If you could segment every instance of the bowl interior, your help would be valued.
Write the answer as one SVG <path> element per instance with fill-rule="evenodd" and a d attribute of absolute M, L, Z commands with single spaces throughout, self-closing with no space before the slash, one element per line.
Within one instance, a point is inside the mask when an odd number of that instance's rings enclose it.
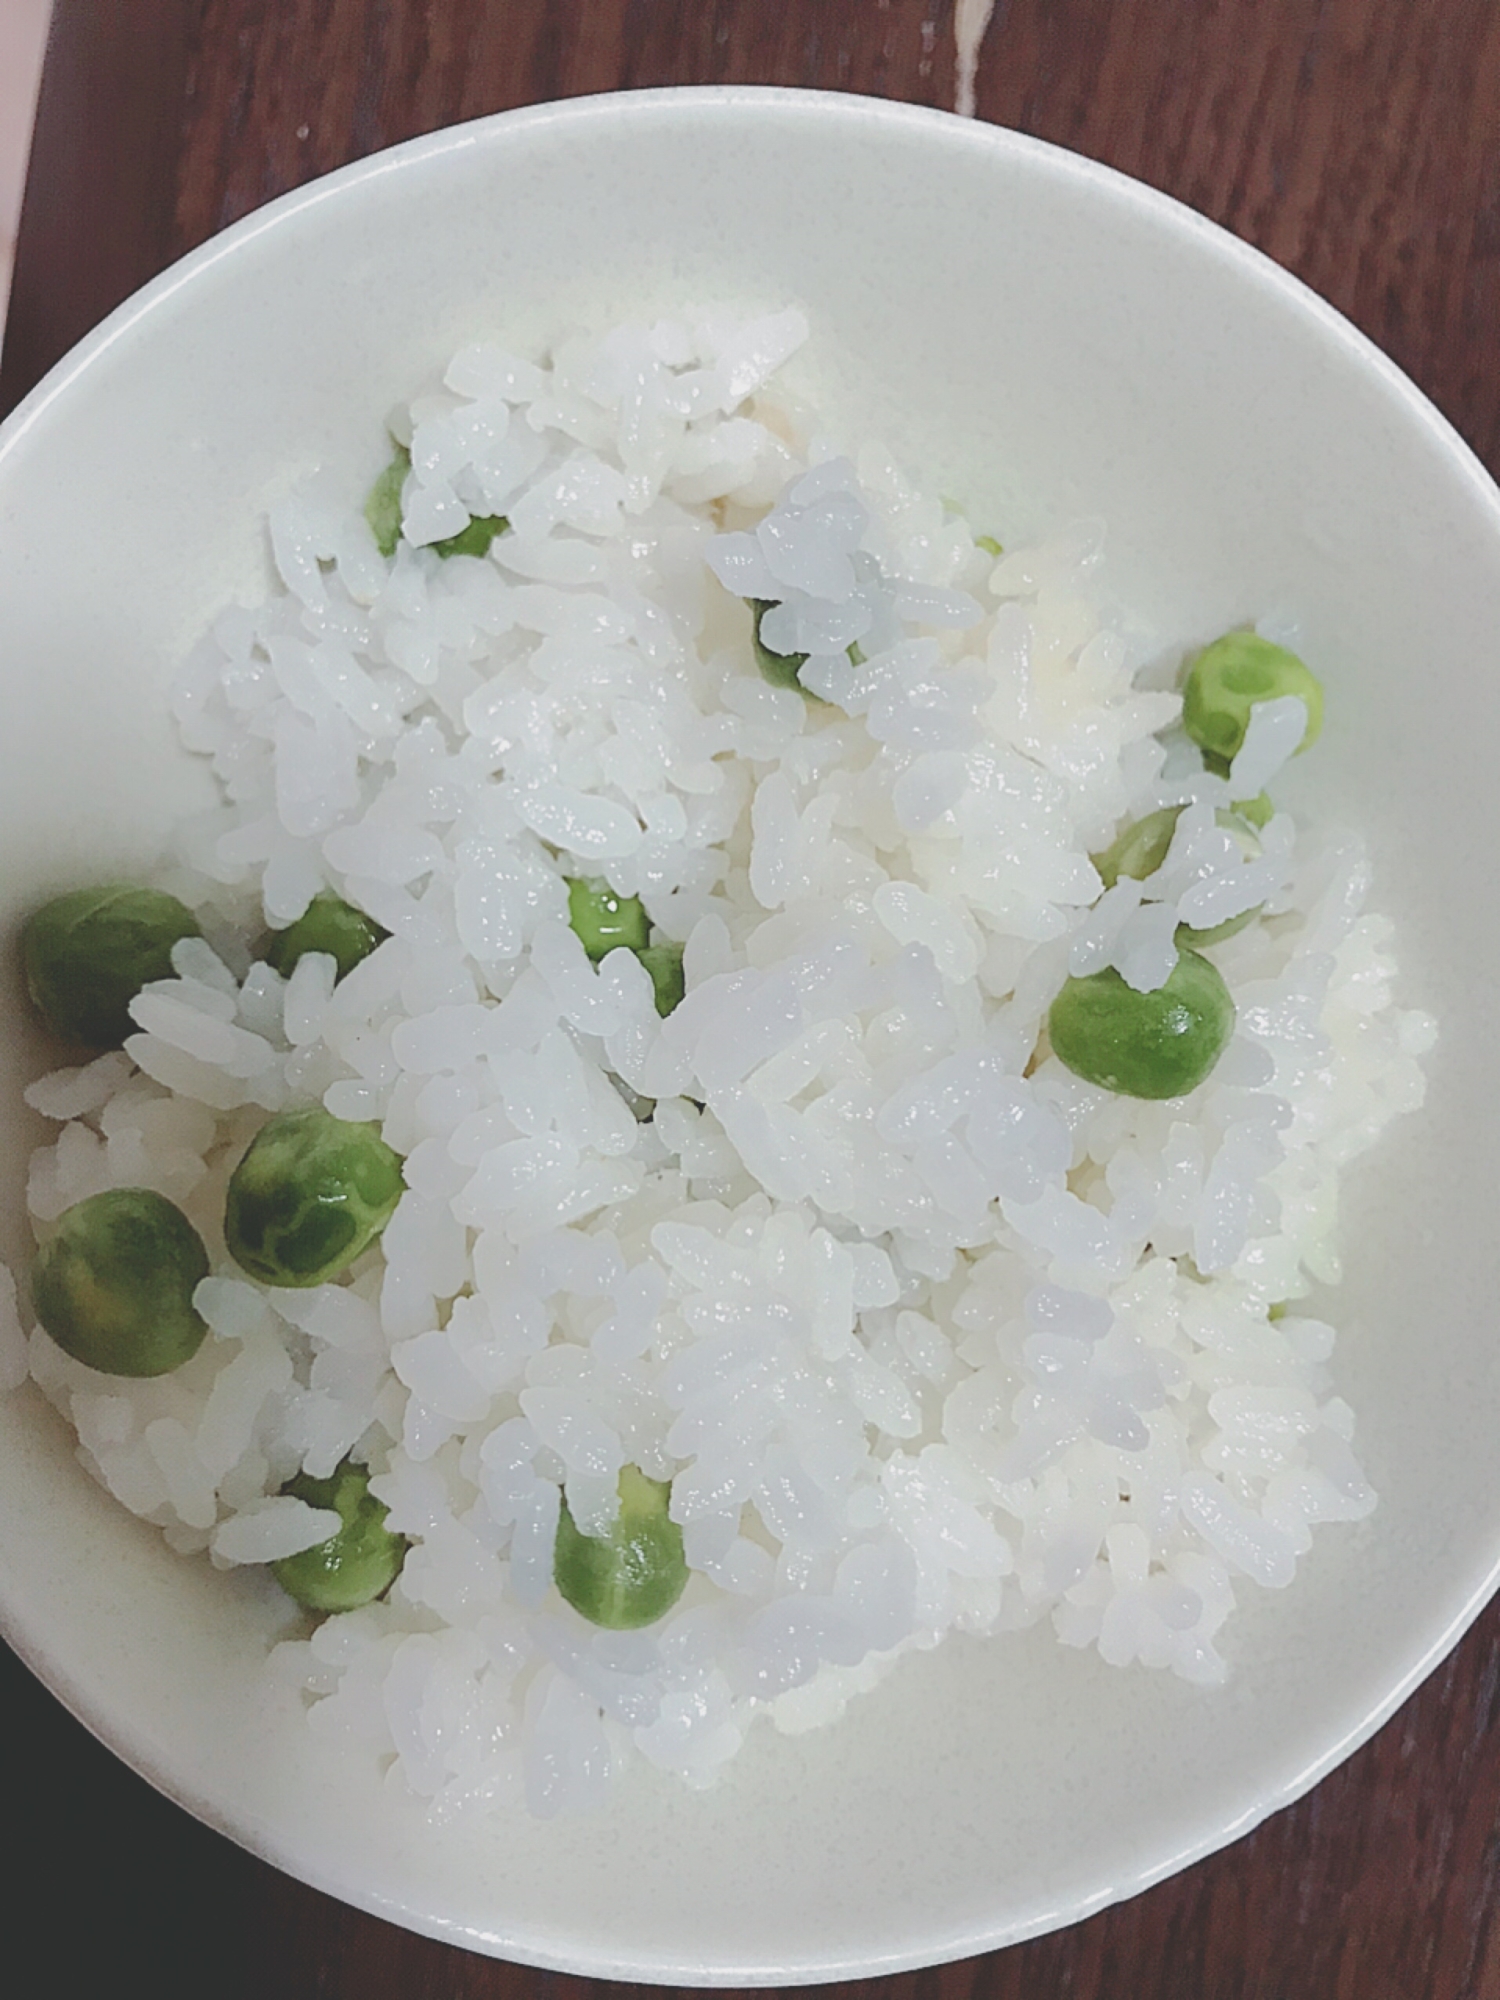
<path fill-rule="evenodd" d="M 570 330 L 697 301 L 804 306 L 815 330 L 795 377 L 845 439 L 880 438 L 923 484 L 960 498 L 1008 541 L 1088 513 L 1108 522 L 1106 588 L 1138 619 L 1190 643 L 1245 618 L 1291 625 L 1329 686 L 1329 726 L 1297 803 L 1359 825 L 1370 840 L 1381 906 L 1397 918 L 1403 997 L 1441 1017 L 1428 1101 L 1350 1181 L 1336 1367 L 1382 1507 L 1360 1529 L 1325 1529 L 1285 1597 L 1242 1588 L 1228 1688 L 1211 1694 L 1063 1651 L 1045 1631 L 911 1659 L 833 1730 L 794 1740 L 766 1732 L 709 1795 L 636 1770 L 594 1820 L 537 1826 L 516 1813 L 433 1825 L 418 1802 L 339 1761 L 260 1671 L 278 1593 L 180 1561 L 90 1485 L 34 1391 L 0 1401 L 0 1617 L 11 1643 L 110 1745 L 198 1814 L 320 1888 L 452 1941 L 582 1973 L 697 1983 L 776 1983 L 871 1973 L 973 1952 L 1072 1920 L 1220 1845 L 1310 1784 L 1368 1733 L 1452 1642 L 1491 1590 L 1500 1543 L 1495 1297 L 1496 1063 L 1487 1021 L 1500 935 L 1487 758 L 1500 721 L 1491 656 L 1500 621 L 1500 503 L 1479 466 L 1407 382 L 1331 311 L 1253 253 L 1175 204 L 1085 162 L 996 130 L 865 100 L 742 90 L 650 93 L 547 107 L 439 135 L 337 175 L 249 219 L 120 310 L 0 432 L 0 660 L 8 725 L 0 742 L 0 937 L 49 890 L 150 862 L 171 820 L 207 788 L 174 744 L 161 692 L 187 646 L 223 601 L 263 587 L 263 509 L 315 466 L 338 467 L 359 494 L 384 459 L 383 416 L 466 339 L 495 336 L 525 351 Z M 19 1095 L 44 1063 L 7 945 L 0 1078 L 0 1256 L 24 1260 L 24 1159 L 39 1134 Z"/>

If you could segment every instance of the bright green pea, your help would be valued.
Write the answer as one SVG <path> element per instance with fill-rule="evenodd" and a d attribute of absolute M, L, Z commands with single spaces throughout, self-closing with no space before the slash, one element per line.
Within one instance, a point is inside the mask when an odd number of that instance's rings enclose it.
<path fill-rule="evenodd" d="M 1165 861 L 1183 804 L 1159 808 L 1126 826 L 1107 850 L 1090 857 L 1107 890 L 1115 886 L 1121 875 L 1143 881 L 1157 871 Z M 1176 939 L 1179 945 L 1195 948 L 1219 943 L 1245 929 L 1264 906 L 1257 905 L 1215 926 L 1200 928 L 1184 924 L 1177 928 Z M 1259 844 L 1243 807 L 1216 812 L 1217 825 L 1235 835 L 1248 859 L 1259 853 Z"/>
<path fill-rule="evenodd" d="M 1310 747 L 1321 731 L 1324 695 L 1320 683 L 1298 656 L 1251 631 L 1232 631 L 1200 652 L 1187 676 L 1183 692 L 1183 724 L 1189 736 L 1205 753 L 1205 757 L 1231 762 L 1242 746 L 1253 706 L 1286 696 L 1298 696 L 1307 708 L 1307 724 L 1298 754 Z"/>
<path fill-rule="evenodd" d="M 1252 799 L 1235 802 L 1233 809 L 1239 816 L 1258 832 L 1264 828 L 1275 813 L 1275 806 L 1268 793 L 1262 791 Z"/>
<path fill-rule="evenodd" d="M 574 878 L 568 880 L 570 926 L 581 941 L 589 958 L 596 963 L 612 950 L 623 947 L 639 953 L 648 945 L 650 926 L 643 905 L 637 897 L 620 897 L 603 878 Z"/>
<path fill-rule="evenodd" d="M 391 460 L 374 483 L 365 502 L 364 514 L 382 556 L 388 559 L 393 556 L 401 535 L 403 488 L 411 467 L 410 455 L 406 448 L 398 445 Z"/>
<path fill-rule="evenodd" d="M 174 1203 L 152 1190 L 128 1188 L 101 1192 L 70 1207 L 38 1257 L 33 1276 L 33 1297 L 38 1319 L 55 1342 L 74 1359 L 104 1374 L 141 1378 L 159 1376 L 179 1367 L 195 1354 L 209 1330 L 192 1303 L 195 1288 L 209 1273 L 209 1256 L 197 1232 Z"/>
<path fill-rule="evenodd" d="M 636 953 L 652 980 L 656 1010 L 661 1017 L 669 1015 L 685 996 L 685 983 L 683 967 L 683 947 L 679 944 L 662 942 L 646 946 Z"/>
<path fill-rule="evenodd" d="M 304 914 L 285 929 L 275 933 L 266 952 L 266 962 L 287 978 L 306 953 L 330 954 L 336 961 L 337 977 L 342 979 L 390 935 L 381 925 L 332 891 L 321 891 L 312 900 Z"/>
<path fill-rule="evenodd" d="M 173 978 L 171 950 L 180 939 L 200 936 L 198 921 L 178 899 L 159 891 L 115 884 L 72 892 L 47 903 L 26 921 L 21 940 L 23 967 L 30 996 L 47 1027 L 61 1038 L 97 1049 L 118 1048 L 135 1029 L 129 1004 L 148 982 Z"/>
<path fill-rule="evenodd" d="M 564 1499 L 555 1542 L 554 1575 L 560 1593 L 586 1620 L 610 1630 L 632 1630 L 648 1625 L 663 1617 L 681 1597 L 688 1579 L 681 1529 L 668 1517 L 671 1483 L 652 1480 L 632 1465 L 625 1466 L 619 1477 L 620 1512 L 606 1536 L 586 1536 L 578 1530 Z"/>
<path fill-rule="evenodd" d="M 1211 1072 L 1230 1040 L 1237 1013 L 1224 979 L 1213 965 L 1192 950 L 1182 950 L 1166 985 L 1152 992 L 1136 992 L 1113 967 L 1081 978 L 1069 978 L 1052 1004 L 1048 1022 L 1051 1046 L 1061 1062 L 1087 1082 L 1122 1095 L 1155 1100 L 1177 1098 L 1196 1088 Z"/>
<path fill-rule="evenodd" d="M 230 1177 L 226 1198 L 225 1241 L 231 1255 L 249 1275 L 271 1286 L 308 1287 L 332 1280 L 377 1239 L 395 1209 L 403 1191 L 402 1160 L 381 1138 L 377 1125 L 342 1121 L 316 1105 L 280 1112 L 263 1126 Z"/>
<path fill-rule="evenodd" d="M 317 1508 L 336 1510 L 344 1525 L 325 1542 L 269 1565 L 278 1583 L 298 1603 L 317 1612 L 351 1611 L 384 1595 L 402 1568 L 410 1542 L 386 1528 L 387 1508 L 369 1493 L 369 1470 L 346 1458 L 329 1478 L 319 1479 L 301 1473 L 280 1490 Z"/>

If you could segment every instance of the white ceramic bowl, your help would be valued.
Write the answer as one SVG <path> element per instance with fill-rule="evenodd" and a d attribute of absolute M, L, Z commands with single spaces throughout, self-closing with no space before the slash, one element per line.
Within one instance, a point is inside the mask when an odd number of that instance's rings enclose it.
<path fill-rule="evenodd" d="M 880 434 L 918 477 L 1016 534 L 1087 511 L 1110 522 L 1110 585 L 1148 620 L 1187 638 L 1268 613 L 1294 615 L 1329 688 L 1329 724 L 1301 791 L 1368 831 L 1383 904 L 1399 917 L 1405 997 L 1442 1017 L 1429 1102 L 1352 1181 L 1337 1369 L 1382 1506 L 1360 1529 L 1326 1529 L 1285 1595 L 1242 1591 L 1228 1688 L 1211 1693 L 1065 1651 L 1045 1632 L 913 1658 L 834 1729 L 793 1741 L 765 1731 L 710 1795 L 636 1769 L 603 1816 L 577 1824 L 429 1825 L 418 1802 L 342 1768 L 260 1676 L 278 1594 L 177 1559 L 87 1481 L 53 1416 L 29 1389 L 0 1406 L 0 1613 L 7 1637 L 66 1703 L 136 1768 L 198 1815 L 306 1881 L 406 1925 L 480 1950 L 597 1975 L 690 1983 L 782 1983 L 870 1973 L 972 1953 L 1069 1922 L 1214 1850 L 1308 1787 L 1374 1729 L 1455 1640 L 1493 1587 L 1500 1548 L 1494 1001 L 1500 982 L 1493 768 L 1500 605 L 1500 501 L 1476 461 L 1407 380 L 1338 316 L 1264 259 L 1179 206 L 1092 164 L 1004 132 L 874 101 L 756 90 L 694 90 L 569 102 L 442 133 L 339 173 L 252 216 L 146 289 L 59 367 L 0 432 L 1 936 L 41 893 L 145 860 L 203 779 L 175 750 L 160 694 L 179 656 L 219 603 L 261 581 L 262 508 L 318 462 L 341 467 L 358 493 L 383 458 L 382 416 L 460 341 L 498 329 L 514 345 L 694 298 L 804 305 L 816 331 L 798 374 L 848 435 Z M 12 951 L 0 1097 L 0 1254 L 23 1257 L 24 1084 L 45 1059 L 25 1020 Z"/>

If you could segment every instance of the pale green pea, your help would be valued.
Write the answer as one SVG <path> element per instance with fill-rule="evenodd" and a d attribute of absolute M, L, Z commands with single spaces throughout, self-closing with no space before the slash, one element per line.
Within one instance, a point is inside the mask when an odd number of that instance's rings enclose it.
<path fill-rule="evenodd" d="M 581 941 L 589 958 L 596 963 L 614 949 L 623 947 L 638 953 L 648 945 L 650 925 L 640 898 L 619 895 L 603 878 L 572 878 L 567 880 L 570 926 Z"/>
<path fill-rule="evenodd" d="M 1053 1051 L 1066 1066 L 1090 1084 L 1123 1095 L 1158 1101 L 1183 1096 L 1206 1080 L 1227 1046 L 1237 1019 L 1233 999 L 1215 966 L 1191 950 L 1182 950 L 1166 984 L 1153 992 L 1138 992 L 1112 967 L 1087 976 L 1069 978 L 1052 1004 L 1047 1025 Z"/>
<path fill-rule="evenodd" d="M 1090 857 L 1106 889 L 1114 888 L 1121 875 L 1142 881 L 1156 872 L 1166 857 L 1183 806 L 1170 806 L 1157 809 L 1128 824 L 1106 850 Z"/>
<path fill-rule="evenodd" d="M 683 1594 L 688 1578 L 681 1528 L 669 1518 L 670 1483 L 652 1480 L 631 1464 L 619 1473 L 619 1515 L 605 1536 L 586 1536 L 577 1528 L 564 1499 L 555 1541 L 554 1574 L 559 1592 L 570 1605 L 593 1624 L 612 1630 L 633 1630 L 655 1622 L 667 1613 Z"/>
<path fill-rule="evenodd" d="M 341 1121 L 318 1105 L 280 1112 L 264 1125 L 229 1178 L 223 1230 L 230 1254 L 250 1276 L 272 1286 L 305 1287 L 332 1281 L 377 1239 L 397 1205 L 404 1188 L 401 1158 L 383 1141 L 377 1125 Z"/>
<path fill-rule="evenodd" d="M 209 1274 L 209 1256 L 197 1231 L 174 1204 L 153 1190 L 124 1187 L 95 1194 L 69 1208 L 38 1256 L 33 1275 L 33 1298 L 38 1318 L 52 1339 L 72 1358 L 104 1374 L 140 1378 L 160 1376 L 179 1367 L 197 1353 L 208 1327 L 193 1305 L 194 1288 Z"/>
<path fill-rule="evenodd" d="M 508 518 L 504 516 L 472 516 L 467 526 L 454 535 L 430 545 L 439 556 L 445 559 L 457 556 L 482 557 L 486 555 L 494 539 L 509 528 Z"/>
<path fill-rule="evenodd" d="M 1251 631 L 1231 631 L 1204 649 L 1190 667 L 1183 688 L 1183 723 L 1188 735 L 1200 746 L 1212 768 L 1225 769 L 1243 745 L 1253 707 L 1288 695 L 1302 699 L 1307 711 L 1307 723 L 1298 754 L 1312 746 L 1321 731 L 1324 694 L 1320 683 L 1298 656 Z"/>
<path fill-rule="evenodd" d="M 1126 826 L 1109 848 L 1090 858 L 1106 889 L 1113 888 L 1122 875 L 1142 881 L 1154 874 L 1165 861 L 1177 823 L 1185 807 L 1178 805 L 1159 808 Z M 1196 948 L 1221 942 L 1243 930 L 1260 912 L 1264 905 L 1257 905 L 1217 925 L 1203 928 L 1181 924 L 1175 934 L 1178 944 Z M 1248 859 L 1260 852 L 1255 831 L 1242 807 L 1216 812 L 1217 826 L 1235 835 Z"/>
<path fill-rule="evenodd" d="M 775 607 L 779 600 L 749 599 L 753 615 L 753 646 L 757 663 L 764 678 L 772 685 L 797 689 L 808 702 L 826 706 L 822 697 L 802 685 L 800 674 L 810 655 L 804 652 L 785 654 L 774 652 L 762 641 L 761 628 L 764 615 Z M 852 664 L 857 666 L 864 663 L 866 656 L 862 648 L 856 640 L 845 649 Z"/>
<path fill-rule="evenodd" d="M 760 636 L 764 615 L 776 606 L 777 600 L 750 599 L 753 616 L 753 645 L 757 663 L 764 678 L 774 686 L 793 688 L 807 695 L 809 691 L 802 688 L 799 675 L 808 658 L 806 653 L 778 653 L 769 648 Z"/>
<path fill-rule="evenodd" d="M 381 555 L 388 559 L 393 556 L 402 534 L 402 495 L 411 464 L 409 450 L 397 444 L 391 460 L 372 486 L 363 510 Z M 495 537 L 509 529 L 507 516 L 472 516 L 466 527 L 454 535 L 429 545 L 442 559 L 458 555 L 484 557 Z"/>
<path fill-rule="evenodd" d="M 369 1493 L 369 1470 L 346 1458 L 328 1479 L 298 1475 L 280 1490 L 316 1508 L 335 1510 L 343 1521 L 340 1530 L 326 1541 L 269 1565 L 278 1583 L 296 1602 L 314 1611 L 334 1613 L 356 1609 L 384 1595 L 401 1570 L 410 1542 L 386 1528 L 387 1508 Z"/>
<path fill-rule="evenodd" d="M 135 1029 L 129 1004 L 148 982 L 173 978 L 172 948 L 180 940 L 201 935 L 196 918 L 176 897 L 121 883 L 70 892 L 45 904 L 26 921 L 21 938 L 23 969 L 30 997 L 47 1027 L 62 1039 L 96 1049 L 118 1048 Z"/>
<path fill-rule="evenodd" d="M 342 979 L 390 935 L 380 924 L 330 890 L 315 895 L 304 914 L 283 930 L 275 933 L 266 952 L 266 962 L 285 977 L 289 977 L 302 957 L 310 952 L 330 955 L 335 959 L 338 979 Z"/>
<path fill-rule="evenodd" d="M 396 445 L 392 458 L 373 484 L 365 503 L 364 514 L 382 556 L 388 559 L 393 556 L 401 535 L 403 488 L 411 467 L 410 454 L 404 446 Z"/>
<path fill-rule="evenodd" d="M 652 980 L 656 1010 L 661 1017 L 669 1015 L 685 996 L 685 983 L 683 967 L 683 948 L 680 944 L 662 942 L 649 945 L 637 951 L 637 956 Z"/>

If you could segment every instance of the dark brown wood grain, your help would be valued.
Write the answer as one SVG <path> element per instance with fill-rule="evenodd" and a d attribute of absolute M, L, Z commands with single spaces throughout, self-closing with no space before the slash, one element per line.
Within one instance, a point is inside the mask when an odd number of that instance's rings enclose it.
<path fill-rule="evenodd" d="M 1175 6 L 1156 0 L 997 0 L 979 80 L 980 115 L 1089 154 L 1164 189 L 1257 245 L 1337 305 L 1412 375 L 1494 470 L 1500 463 L 1500 374 L 1493 357 L 1500 296 L 1500 11 L 1491 0 L 1449 0 L 1431 7 L 1408 0 L 1186 0 Z"/>
<path fill-rule="evenodd" d="M 185 59 L 194 0 L 123 0 L 97 5 L 57 1 L 36 120 L 32 159 L 43 163 L 29 180 L 17 246 L 18 283 L 14 284 L 0 360 L 0 413 L 7 411 L 28 387 L 104 315 L 176 256 L 172 207 L 180 168 Z"/>
<path fill-rule="evenodd" d="M 673 83 L 761 81 L 854 90 L 943 105 L 953 102 L 953 0 L 58 0 L 0 386 L 5 408 L 89 325 L 165 262 L 269 198 L 362 153 L 457 120 L 556 95 Z M 1342 308 L 1409 371 L 1495 471 L 1500 462 L 1500 4 L 1473 0 L 997 0 L 977 78 L 979 115 L 1090 154 L 1160 186 L 1258 244 Z M 1088 1923 L 988 1958 L 845 1989 L 872 2000 L 1500 2000 L 1500 1612 L 1493 1608 L 1391 1725 L 1307 1798 L 1228 1851 Z M 113 1762 L 8 1658 L 0 1661 L 5 1734 L 0 1770 L 12 1830 L 26 1829 L 5 1893 L 11 1965 L 29 1940 L 54 1992 L 112 1991 L 122 1971 L 155 1995 L 337 2000 L 590 2000 L 653 1992 L 523 1971 L 407 1935 L 302 1888 L 196 1826 Z"/>

